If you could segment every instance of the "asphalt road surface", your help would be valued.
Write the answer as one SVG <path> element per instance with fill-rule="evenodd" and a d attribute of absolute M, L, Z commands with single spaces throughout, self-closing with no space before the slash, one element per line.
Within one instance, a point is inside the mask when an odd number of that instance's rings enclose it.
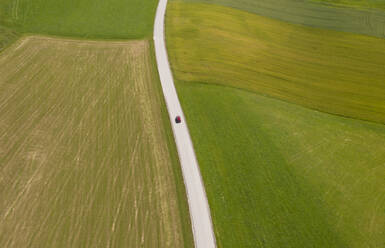
<path fill-rule="evenodd" d="M 194 240 L 196 248 L 212 248 L 216 247 L 216 243 L 211 218 L 210 211 L 204 187 L 199 168 L 190 136 L 183 112 L 176 91 L 169 63 L 165 44 L 164 31 L 164 21 L 167 3 L 167 0 L 160 0 L 157 10 L 154 27 L 154 40 L 156 57 L 159 74 L 163 92 L 172 126 L 173 131 L 181 166 L 188 199 L 189 208 L 192 225 Z M 177 124 L 174 118 L 179 115 L 181 118 L 181 123 Z"/>

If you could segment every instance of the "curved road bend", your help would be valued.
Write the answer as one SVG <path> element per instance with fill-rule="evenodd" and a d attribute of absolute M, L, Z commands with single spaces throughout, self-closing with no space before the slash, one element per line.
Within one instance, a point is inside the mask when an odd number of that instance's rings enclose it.
<path fill-rule="evenodd" d="M 171 122 L 172 127 L 179 157 L 186 189 L 195 245 L 196 248 L 212 248 L 216 247 L 216 243 L 211 218 L 210 211 L 199 168 L 188 129 L 175 87 L 169 63 L 165 44 L 164 31 L 164 22 L 167 3 L 167 0 L 159 0 L 159 2 L 156 14 L 154 28 L 154 42 L 157 64 L 162 88 Z M 177 125 L 174 120 L 177 115 L 181 116 L 182 122 Z"/>

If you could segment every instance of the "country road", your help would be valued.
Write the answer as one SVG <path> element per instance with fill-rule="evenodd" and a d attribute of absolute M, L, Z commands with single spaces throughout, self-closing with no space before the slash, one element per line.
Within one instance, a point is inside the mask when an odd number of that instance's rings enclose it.
<path fill-rule="evenodd" d="M 211 218 L 210 211 L 202 179 L 191 139 L 185 119 L 176 91 L 169 63 L 165 44 L 164 29 L 164 21 L 167 4 L 167 0 L 159 0 L 159 2 L 156 14 L 154 28 L 154 40 L 156 59 L 162 87 L 173 131 L 183 175 L 185 185 L 186 189 L 195 245 L 196 248 L 211 248 L 216 247 L 216 243 Z M 174 120 L 177 115 L 181 116 L 182 122 L 178 124 Z"/>

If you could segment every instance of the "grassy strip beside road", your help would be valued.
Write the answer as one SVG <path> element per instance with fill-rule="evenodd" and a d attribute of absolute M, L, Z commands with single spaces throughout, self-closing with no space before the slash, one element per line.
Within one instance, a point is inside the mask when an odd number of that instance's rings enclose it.
<path fill-rule="evenodd" d="M 161 84 L 158 79 L 160 73 L 156 72 L 156 79 L 154 84 L 154 88 L 159 94 L 159 98 L 156 100 L 159 100 L 161 104 L 160 110 L 165 134 L 165 141 L 169 150 L 172 167 L 173 171 L 174 181 L 176 185 L 175 188 L 177 192 L 176 200 L 178 201 L 179 214 L 182 221 L 181 229 L 180 231 L 184 238 L 184 247 L 194 247 L 194 243 L 190 216 L 187 199 L 186 191 L 179 159 L 170 121 L 168 112 L 162 90 Z M 156 60 L 155 55 L 154 46 L 153 42 L 150 43 L 151 49 L 151 63 L 153 68 L 153 72 L 157 71 Z"/>
<path fill-rule="evenodd" d="M 72 36 L 88 38 L 111 39 L 118 39 L 151 37 L 154 17 L 157 1 L 155 0 L 111 0 L 107 1 L 101 0 L 60 0 L 56 1 L 48 0 L 36 0 L 32 1 L 26 0 L 4 0 L 0 2 L 0 24 L 5 26 L 12 27 L 19 32 L 26 33 L 34 33 L 64 36 Z"/>
<path fill-rule="evenodd" d="M 159 88 L 159 81 L 148 41 L 112 42 L 76 41 L 37 37 L 31 37 L 20 40 L 3 52 L 0 59 L 0 247 L 151 247 L 192 247 L 193 245 L 185 193 L 169 122 L 165 113 L 165 107 Z"/>
<path fill-rule="evenodd" d="M 385 123 L 385 63 L 385 39 L 318 29 L 289 24 L 226 7 L 204 4 L 192 4 L 177 2 L 169 3 L 167 26 L 168 48 L 174 72 L 178 79 L 186 81 L 197 81 L 231 86 L 274 97 L 315 109 L 345 116 Z"/>
<path fill-rule="evenodd" d="M 381 247 L 385 242 L 385 129 L 383 125 L 349 119 L 319 112 L 232 88 L 205 84 L 186 82 L 177 82 L 178 90 L 184 109 L 196 150 L 210 204 L 219 247 L 335 247 L 342 248 Z"/>

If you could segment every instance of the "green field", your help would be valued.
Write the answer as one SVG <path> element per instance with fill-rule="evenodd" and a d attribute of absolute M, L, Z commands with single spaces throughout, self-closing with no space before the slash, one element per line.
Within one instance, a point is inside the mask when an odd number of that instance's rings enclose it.
<path fill-rule="evenodd" d="M 150 37 L 152 33 L 153 23 L 157 0 L 111 0 L 107 1 L 101 0 L 60 0 L 56 1 L 48 0 L 0 0 L 0 25 L 11 27 L 20 32 L 27 33 L 34 33 L 65 36 L 72 36 L 88 38 L 111 39 L 141 38 L 146 37 Z"/>
<path fill-rule="evenodd" d="M 59 39 L 34 36 L 19 40 L 0 54 L 0 247 L 193 247 L 193 242 L 185 193 L 175 146 L 159 83 L 151 46 L 148 41 L 102 42 Z"/>
<path fill-rule="evenodd" d="M 181 80 L 221 84 L 243 89 L 300 104 L 311 108 L 345 116 L 385 123 L 385 39 L 294 25 L 226 7 L 203 4 L 191 4 L 172 2 L 168 8 L 167 31 L 169 54 L 176 77 Z"/>
<path fill-rule="evenodd" d="M 314 0 L 322 3 L 331 4 L 336 6 L 343 7 L 347 6 L 359 8 L 372 8 L 385 9 L 385 1 L 381 0 Z"/>
<path fill-rule="evenodd" d="M 372 247 L 383 247 L 385 243 L 385 125 L 385 69 L 385 40 L 367 36 L 295 25 L 227 7 L 204 4 L 174 1 L 169 3 L 166 24 L 168 51 L 178 90 L 189 126 L 206 188 L 219 247 L 347 247 L 351 248 Z M 230 2 L 236 4 L 253 3 L 247 0 Z M 340 115 L 375 121 L 371 122 L 344 117 Z M 277 4 L 277 9 L 284 11 L 285 7 Z M 328 114 L 313 109 L 336 114 Z"/>
<path fill-rule="evenodd" d="M 357 8 L 361 5 L 356 4 L 353 8 L 343 5 L 336 6 L 323 4 L 322 1 L 337 2 L 337 0 L 247 0 L 185 0 L 182 2 L 196 2 L 222 5 L 242 10 L 259 15 L 291 23 L 304 25 L 313 27 L 324 28 L 339 31 L 349 32 L 385 38 L 385 12 L 380 8 L 384 8 L 385 4 L 384 0 L 365 0 L 365 3 L 377 7 L 377 9 L 369 9 Z M 359 1 L 351 0 L 342 0 L 343 3 L 356 3 Z"/>
<path fill-rule="evenodd" d="M 377 124 L 326 114 L 244 91 L 222 86 L 185 82 L 178 82 L 178 92 L 184 108 L 204 180 L 212 213 L 218 245 L 220 247 L 321 247 L 355 248 L 370 247 L 382 247 L 385 243 L 385 126 Z"/>

